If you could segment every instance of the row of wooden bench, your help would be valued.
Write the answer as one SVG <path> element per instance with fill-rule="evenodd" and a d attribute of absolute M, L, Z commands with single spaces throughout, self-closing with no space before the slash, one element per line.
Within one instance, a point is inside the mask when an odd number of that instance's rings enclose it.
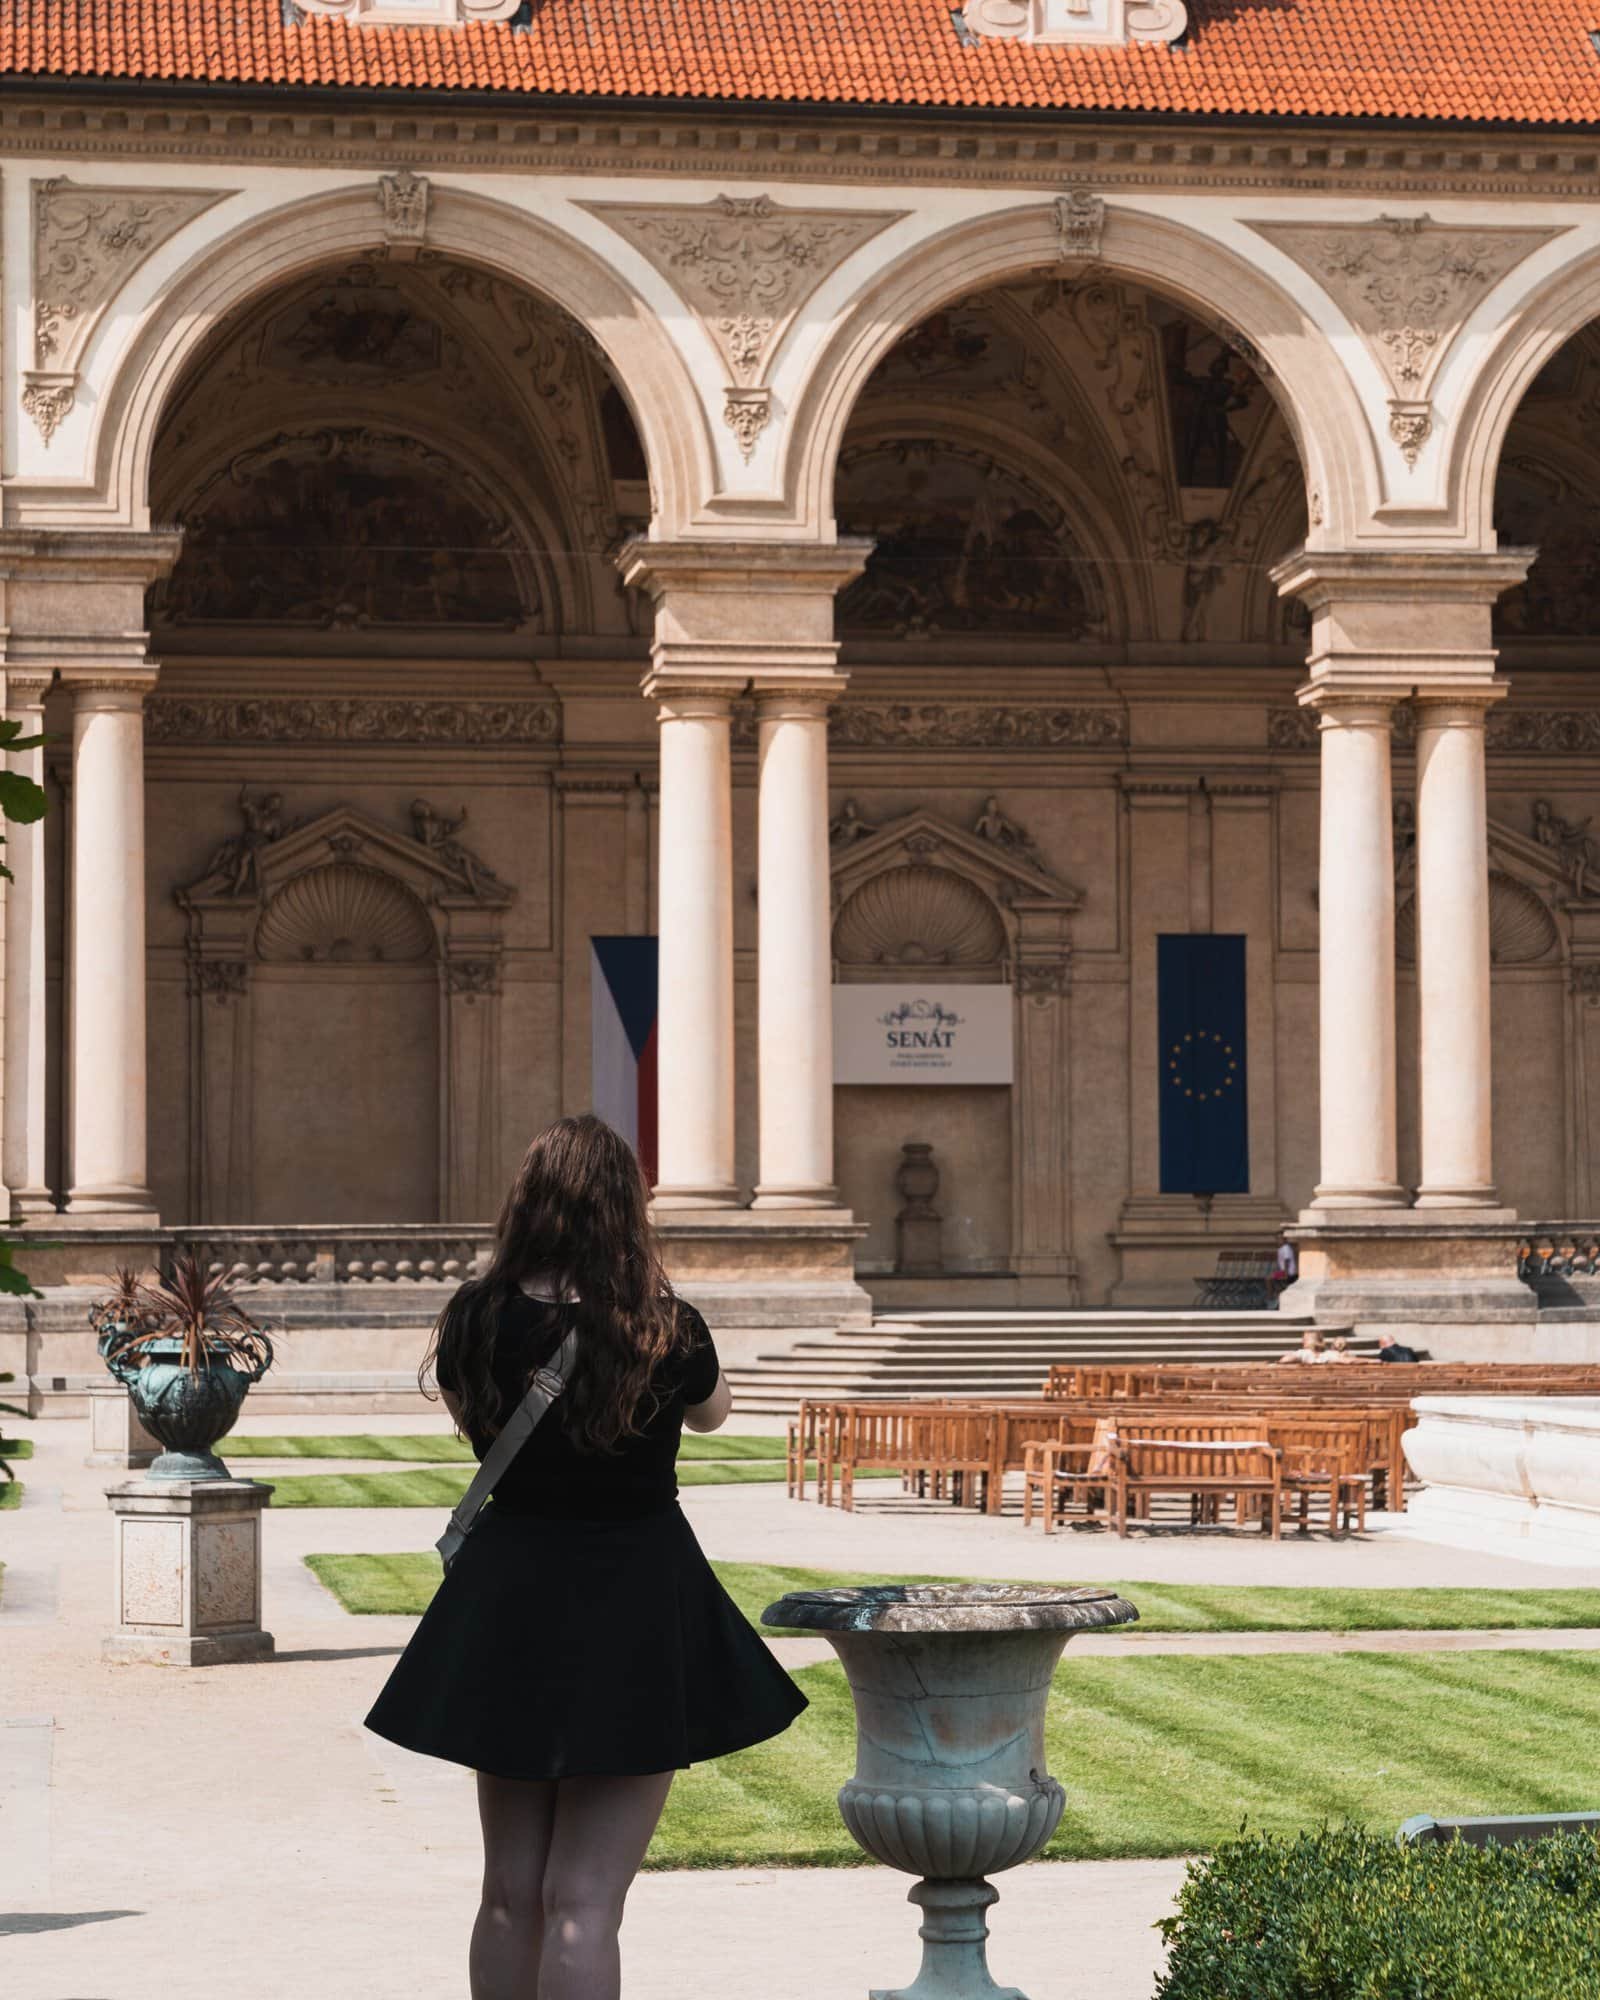
<path fill-rule="evenodd" d="M 816 1499 L 853 1511 L 857 1474 L 897 1473 L 915 1491 L 999 1513 L 1007 1473 L 1024 1475 L 1024 1521 L 1042 1511 L 1047 1530 L 1074 1507 L 1107 1512 L 1123 1532 L 1154 1491 L 1186 1491 L 1211 1499 L 1247 1491 L 1268 1501 L 1264 1514 L 1275 1534 L 1285 1500 L 1299 1498 L 1303 1517 L 1313 1496 L 1325 1501 L 1330 1529 L 1353 1515 L 1363 1526 L 1369 1488 L 1388 1504 L 1403 1479 L 1403 1413 L 1395 1410 L 1264 1411 L 1259 1406 L 1169 1405 L 1150 1410 L 1110 1400 L 1064 1410 L 1041 1405 L 805 1403 L 790 1430 L 787 1473 L 790 1496 L 805 1497 L 808 1461 L 816 1460 Z"/>
<path fill-rule="evenodd" d="M 1553 1364 L 1355 1364 L 1308 1367 L 1224 1363 L 1213 1367 L 1072 1365 L 1053 1368 L 1044 1398 L 1029 1403 L 804 1402 L 789 1433 L 788 1491 L 803 1498 L 809 1459 L 817 1462 L 817 1500 L 853 1509 L 857 1472 L 898 1473 L 908 1488 L 999 1512 L 1006 1474 L 1022 1473 L 1025 1523 L 1042 1514 L 1047 1532 L 1073 1511 L 1104 1515 L 1122 1534 L 1159 1493 L 1188 1493 L 1195 1519 L 1212 1518 L 1230 1496 L 1242 1518 L 1257 1516 L 1276 1535 L 1286 1506 L 1297 1501 L 1303 1525 L 1312 1500 L 1326 1504 L 1329 1528 L 1364 1523 L 1367 1502 L 1398 1510 L 1405 1506 L 1404 1433 L 1416 1420 L 1410 1401 L 1418 1393 L 1600 1394 L 1600 1367 Z"/>

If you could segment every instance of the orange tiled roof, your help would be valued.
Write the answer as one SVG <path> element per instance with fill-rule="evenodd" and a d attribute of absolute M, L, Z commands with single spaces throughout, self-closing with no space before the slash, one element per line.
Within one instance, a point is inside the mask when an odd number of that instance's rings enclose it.
<path fill-rule="evenodd" d="M 1563 124 L 1600 121 L 1600 59 L 1588 36 L 1600 23 L 1600 0 L 1191 0 L 1187 43 L 1108 49 L 1031 48 L 992 39 L 964 47 L 951 17 L 958 0 L 533 0 L 530 24 L 386 29 L 318 18 L 286 26 L 282 0 L 0 0 L 0 76 L 522 92 L 542 95 L 1191 114 L 1245 114 Z"/>

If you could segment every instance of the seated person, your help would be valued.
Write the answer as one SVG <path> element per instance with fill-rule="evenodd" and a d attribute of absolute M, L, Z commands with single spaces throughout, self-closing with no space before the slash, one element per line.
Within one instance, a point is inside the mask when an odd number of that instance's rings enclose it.
<path fill-rule="evenodd" d="M 1378 1361 L 1409 1364 L 1420 1360 L 1416 1350 L 1398 1341 L 1392 1333 L 1385 1331 L 1378 1335 Z"/>
<path fill-rule="evenodd" d="M 1302 1335 L 1301 1347 L 1279 1358 L 1284 1363 L 1317 1363 L 1332 1357 L 1325 1354 L 1320 1331 L 1314 1327 L 1307 1327 Z"/>
<path fill-rule="evenodd" d="M 1357 1358 L 1350 1352 L 1348 1340 L 1345 1336 L 1336 1336 L 1332 1343 L 1324 1348 L 1317 1358 L 1321 1363 L 1337 1363 L 1353 1361 Z"/>

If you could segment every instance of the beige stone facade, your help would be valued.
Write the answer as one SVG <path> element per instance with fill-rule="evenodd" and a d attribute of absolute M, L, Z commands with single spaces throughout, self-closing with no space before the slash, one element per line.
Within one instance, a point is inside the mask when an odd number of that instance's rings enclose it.
<path fill-rule="evenodd" d="M 893 1277 L 901 1144 L 930 1143 L 941 1171 L 943 1295 L 1006 1304 L 1185 1303 L 1218 1249 L 1267 1245 L 1303 1211 L 1352 1226 L 1591 1215 L 1600 1192 L 1600 697 L 1592 636 L 1600 627 L 1600 228 L 1590 144 L 1345 141 L 1337 171 L 1311 141 L 1085 124 L 1023 144 L 999 125 L 757 124 L 575 116 L 556 144 L 526 119 L 196 112 L 177 130 L 130 96 L 126 112 L 0 110 L 5 346 L 1 571 L 8 713 L 46 723 L 51 816 L 11 835 L 6 921 L 4 1174 L 15 1218 L 34 1230 L 485 1222 L 531 1130 L 590 1101 L 590 936 L 660 931 L 661 1201 L 685 1270 L 833 1287 L 824 1318 L 847 1312 L 849 1263 L 880 1302 L 930 1290 Z M 1247 939 L 1250 1189 L 1208 1200 L 1161 1190 L 1155 940 L 1186 931 Z M 1006 1087 L 834 1087 L 828 989 L 907 966 L 1013 992 L 1016 1080 Z"/>

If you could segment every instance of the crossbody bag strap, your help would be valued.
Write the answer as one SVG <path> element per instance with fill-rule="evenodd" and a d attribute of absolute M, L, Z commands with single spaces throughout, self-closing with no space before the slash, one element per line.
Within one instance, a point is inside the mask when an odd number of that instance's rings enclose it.
<path fill-rule="evenodd" d="M 495 1485 L 499 1482 L 527 1440 L 564 1389 L 576 1351 L 577 1333 L 569 1332 L 549 1362 L 535 1371 L 526 1395 L 491 1444 L 436 1546 L 445 1569 L 449 1569 Z"/>

